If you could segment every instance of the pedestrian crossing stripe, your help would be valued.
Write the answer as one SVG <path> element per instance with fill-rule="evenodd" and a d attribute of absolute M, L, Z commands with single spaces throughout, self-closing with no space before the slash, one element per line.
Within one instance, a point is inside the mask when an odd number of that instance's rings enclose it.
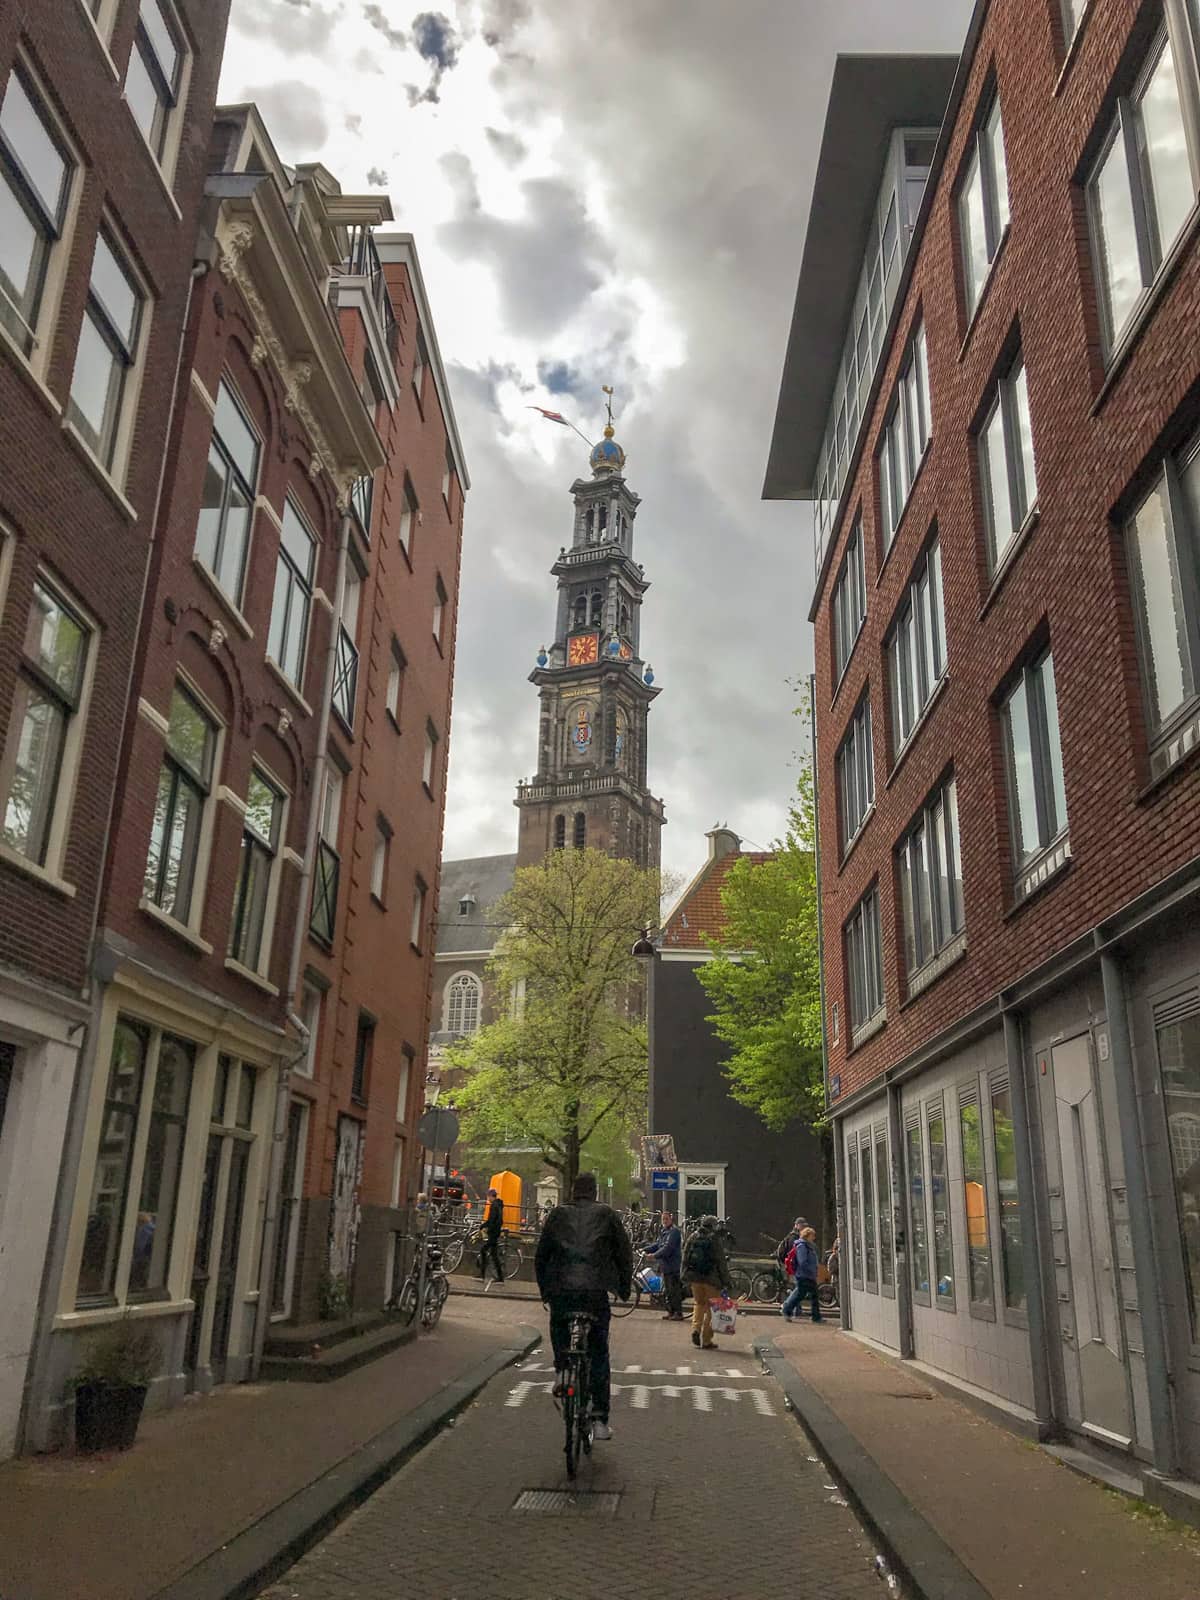
<path fill-rule="evenodd" d="M 665 1399 L 680 1399 L 690 1394 L 694 1411 L 708 1413 L 713 1411 L 712 1396 L 717 1395 L 734 1404 L 744 1395 L 749 1397 L 757 1415 L 772 1418 L 776 1413 L 766 1390 L 760 1388 L 740 1389 L 723 1385 L 687 1384 L 611 1383 L 612 1396 L 628 1395 L 632 1409 L 649 1409 L 651 1392 L 660 1392 Z M 520 1408 L 531 1393 L 552 1394 L 553 1383 L 522 1380 L 511 1389 L 505 1403 L 508 1408 Z"/>
<path fill-rule="evenodd" d="M 622 1368 L 612 1367 L 612 1373 L 617 1374 L 662 1377 L 724 1377 L 740 1379 L 754 1376 L 734 1367 L 724 1368 L 706 1365 L 700 1368 L 690 1365 L 681 1365 L 671 1368 L 644 1369 L 640 1364 L 631 1364 Z M 526 1362 L 517 1369 L 524 1372 L 554 1372 L 553 1363 Z"/>

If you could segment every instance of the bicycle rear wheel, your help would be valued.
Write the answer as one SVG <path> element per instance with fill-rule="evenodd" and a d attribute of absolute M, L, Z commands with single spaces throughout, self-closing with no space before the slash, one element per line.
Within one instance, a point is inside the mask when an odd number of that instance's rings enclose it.
<path fill-rule="evenodd" d="M 397 1311 L 405 1324 L 411 1324 L 416 1313 L 418 1300 L 415 1276 L 411 1275 L 405 1280 L 397 1300 Z"/>
<path fill-rule="evenodd" d="M 780 1298 L 781 1285 L 777 1274 L 771 1271 L 761 1271 L 752 1279 L 751 1290 L 751 1295 L 754 1300 L 764 1303 L 777 1302 Z"/>
<path fill-rule="evenodd" d="M 448 1280 L 440 1273 L 430 1278 L 426 1286 L 424 1306 L 422 1316 L 422 1326 L 429 1330 L 436 1326 L 445 1304 L 449 1291 Z"/>
<path fill-rule="evenodd" d="M 516 1277 L 523 1263 L 523 1253 L 519 1245 L 514 1240 L 506 1238 L 502 1247 L 501 1255 L 505 1279 Z"/>
<path fill-rule="evenodd" d="M 443 1251 L 443 1266 L 446 1273 L 455 1272 L 463 1259 L 465 1245 L 462 1237 L 457 1237 L 447 1242 Z"/>
<path fill-rule="evenodd" d="M 750 1274 L 744 1269 L 733 1268 L 730 1272 L 730 1278 L 733 1289 L 733 1298 L 738 1299 L 750 1298 L 752 1290 L 752 1282 Z"/>
<path fill-rule="evenodd" d="M 579 1445 L 577 1429 L 578 1411 L 583 1399 L 578 1393 L 575 1368 L 570 1364 L 566 1369 L 562 1402 L 562 1409 L 565 1431 L 565 1452 L 567 1477 L 574 1479 L 578 1463 Z"/>

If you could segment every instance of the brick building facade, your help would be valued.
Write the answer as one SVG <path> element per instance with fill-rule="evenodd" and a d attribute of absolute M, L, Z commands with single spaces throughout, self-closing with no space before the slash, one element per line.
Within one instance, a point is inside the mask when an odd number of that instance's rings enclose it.
<path fill-rule="evenodd" d="M 16 1447 L 27 1411 L 26 1385 L 56 1188 L 89 1017 L 90 963 L 141 601 L 156 514 L 207 165 L 207 147 L 228 9 L 227 1 L 17 0 L 0 13 L 0 455 L 6 465 L 0 487 L 0 904 L 0 1271 L 0 1457 Z"/>
<path fill-rule="evenodd" d="M 430 951 L 416 931 L 407 956 L 361 918 L 393 908 L 391 886 L 421 876 L 434 893 L 443 803 L 422 735 L 428 722 L 446 731 L 464 482 L 439 365 L 418 400 L 411 367 L 437 353 L 411 239 L 376 243 L 392 212 L 385 195 L 347 196 L 322 166 L 284 167 L 251 105 L 210 115 L 209 165 L 156 540 L 149 568 L 99 921 L 89 1033 L 46 1283 L 43 1340 L 28 1422 L 32 1442 L 58 1441 L 69 1426 L 70 1376 L 85 1349 L 113 1320 L 130 1314 L 154 1330 L 162 1360 L 149 1394 L 153 1405 L 254 1373 L 272 1322 L 338 1309 L 340 1295 L 380 1310 L 386 1293 L 382 1252 L 372 1279 L 354 1273 L 360 1207 L 390 1178 L 395 1134 L 406 1122 L 397 1034 L 420 1041 L 427 1027 Z M 346 1117 L 363 1126 L 368 1084 L 391 1113 L 338 1170 L 335 1143 Z M 368 1011 L 389 1053 L 363 1064 L 362 1019 Z M 384 820 L 404 842 L 380 863 L 372 847 Z M 426 650 L 417 625 L 434 617 L 441 582 L 443 623 Z M 345 1202 L 334 1226 L 328 1198 L 335 1189 Z"/>
<path fill-rule="evenodd" d="M 815 502 L 815 700 L 827 1050 L 850 1327 L 984 1393 L 1010 1418 L 1156 1468 L 1146 1491 L 1163 1493 L 1163 1475 L 1200 1476 L 1200 1163 L 1200 785 L 1196 776 L 1199 502 L 1193 490 L 1200 368 L 1193 333 L 1200 290 L 1200 18 L 1186 2 L 980 0 L 962 58 L 841 59 L 835 74 L 767 481 L 767 494 Z"/>

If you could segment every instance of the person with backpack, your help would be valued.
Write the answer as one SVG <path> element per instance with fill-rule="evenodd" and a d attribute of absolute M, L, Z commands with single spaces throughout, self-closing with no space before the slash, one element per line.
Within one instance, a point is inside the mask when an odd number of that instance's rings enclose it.
<path fill-rule="evenodd" d="M 683 1258 L 683 1277 L 691 1287 L 694 1302 L 691 1337 L 693 1345 L 707 1349 L 715 1348 L 712 1328 L 711 1301 L 721 1293 L 732 1298 L 733 1288 L 724 1246 L 718 1232 L 718 1218 L 706 1214 L 686 1245 Z"/>
<path fill-rule="evenodd" d="M 786 1264 L 793 1246 L 800 1236 L 804 1228 L 808 1226 L 807 1219 L 797 1216 L 790 1231 L 777 1245 L 775 1253 L 775 1258 L 780 1270 L 786 1273 L 788 1269 Z"/>
<path fill-rule="evenodd" d="M 813 1228 L 805 1227 L 789 1253 L 784 1267 L 795 1278 L 795 1288 L 783 1303 L 781 1314 L 787 1321 L 796 1320 L 805 1299 L 811 1297 L 813 1323 L 822 1322 L 818 1292 L 818 1257 L 815 1245 L 816 1234 Z"/>

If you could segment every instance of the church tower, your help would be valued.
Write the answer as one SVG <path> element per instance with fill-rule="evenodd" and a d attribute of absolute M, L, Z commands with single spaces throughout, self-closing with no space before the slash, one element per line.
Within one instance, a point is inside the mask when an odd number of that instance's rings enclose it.
<path fill-rule="evenodd" d="M 625 453 L 615 439 L 609 404 L 609 422 L 590 456 L 591 478 L 573 483 L 574 522 L 571 546 L 562 548 L 551 571 L 557 580 L 557 617 L 553 643 L 540 651 L 530 681 L 539 687 L 540 710 L 536 777 L 518 785 L 515 803 L 519 810 L 518 866 L 539 863 L 551 849 L 593 847 L 648 867 L 659 867 L 663 805 L 647 789 L 647 723 L 649 706 L 658 693 L 653 672 L 640 653 L 641 601 L 649 586 L 633 554 L 633 533 L 639 500 L 624 480 Z"/>

